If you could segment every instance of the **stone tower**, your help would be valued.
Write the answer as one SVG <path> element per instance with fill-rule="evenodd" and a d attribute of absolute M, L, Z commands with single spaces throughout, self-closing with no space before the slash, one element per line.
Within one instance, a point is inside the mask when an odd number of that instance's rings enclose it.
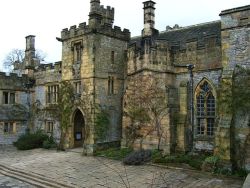
<path fill-rule="evenodd" d="M 74 109 L 72 109 L 72 118 L 71 129 L 69 133 L 69 147 L 77 147 L 76 143 L 83 145 L 87 153 L 93 153 L 94 149 L 103 143 L 119 143 L 121 136 L 121 126 L 122 100 L 124 80 L 125 75 L 126 55 L 127 44 L 130 39 L 130 33 L 127 29 L 121 30 L 121 27 L 113 26 L 114 14 L 114 8 L 101 6 L 99 0 L 90 0 L 89 24 L 83 23 L 78 26 L 71 26 L 70 29 L 63 29 L 61 33 L 62 48 L 62 80 L 69 81 L 76 87 L 76 104 Z M 101 138 L 97 136 L 95 124 L 97 118 L 101 111 L 105 111 L 109 118 L 109 124 L 104 136 Z M 77 117 L 81 116 L 85 124 L 82 128 L 82 134 L 84 138 L 80 142 L 75 140 Z M 78 99 L 85 101 L 84 104 L 77 104 Z"/>

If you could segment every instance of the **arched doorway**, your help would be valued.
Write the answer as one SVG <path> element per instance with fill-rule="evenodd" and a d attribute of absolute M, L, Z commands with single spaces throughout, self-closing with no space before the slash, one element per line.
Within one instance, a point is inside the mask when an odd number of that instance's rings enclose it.
<path fill-rule="evenodd" d="M 85 133 L 85 123 L 84 118 L 82 112 L 78 109 L 77 109 L 74 116 L 74 147 L 82 147 L 83 145 Z"/>

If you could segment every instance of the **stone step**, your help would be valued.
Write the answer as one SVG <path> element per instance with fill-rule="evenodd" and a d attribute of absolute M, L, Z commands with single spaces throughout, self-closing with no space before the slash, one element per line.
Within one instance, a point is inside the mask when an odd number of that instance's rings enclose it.
<path fill-rule="evenodd" d="M 38 187 L 45 188 L 73 188 L 73 186 L 57 182 L 54 180 L 50 179 L 38 174 L 32 173 L 28 173 L 23 171 L 8 167 L 4 165 L 0 164 L 0 173 L 6 176 L 8 176 L 22 181 Z"/>

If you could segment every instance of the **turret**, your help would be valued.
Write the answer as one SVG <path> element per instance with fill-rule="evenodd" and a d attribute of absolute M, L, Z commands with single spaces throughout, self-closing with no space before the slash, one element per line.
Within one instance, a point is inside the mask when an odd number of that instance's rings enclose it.
<path fill-rule="evenodd" d="M 89 21 L 89 26 L 92 28 L 94 28 L 101 23 L 102 17 L 102 15 L 100 11 L 100 0 L 91 0 L 90 2 L 90 6 Z"/>
<path fill-rule="evenodd" d="M 91 0 L 90 3 L 90 12 L 98 11 L 100 7 L 100 0 Z"/>
<path fill-rule="evenodd" d="M 96 28 L 100 26 L 101 25 L 110 24 L 108 25 L 113 25 L 114 17 L 114 8 L 112 8 L 109 6 L 106 8 L 105 9 L 103 5 L 100 5 L 100 0 L 91 0 L 90 3 L 89 23 L 90 28 Z"/>
<path fill-rule="evenodd" d="M 155 5 L 156 3 L 150 0 L 150 1 L 143 2 L 144 6 L 144 28 L 142 32 L 142 35 L 145 36 L 151 36 L 158 33 L 158 30 L 155 29 Z"/>

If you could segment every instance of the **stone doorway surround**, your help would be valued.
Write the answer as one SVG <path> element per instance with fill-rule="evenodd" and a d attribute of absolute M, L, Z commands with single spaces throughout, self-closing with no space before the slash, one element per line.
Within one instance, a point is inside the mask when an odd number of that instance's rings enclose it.
<path fill-rule="evenodd" d="M 73 115 L 73 129 L 72 133 L 73 133 L 72 137 L 74 141 L 73 144 L 73 148 L 83 147 L 83 145 L 85 137 L 85 121 L 83 113 L 78 109 L 76 109 Z"/>

